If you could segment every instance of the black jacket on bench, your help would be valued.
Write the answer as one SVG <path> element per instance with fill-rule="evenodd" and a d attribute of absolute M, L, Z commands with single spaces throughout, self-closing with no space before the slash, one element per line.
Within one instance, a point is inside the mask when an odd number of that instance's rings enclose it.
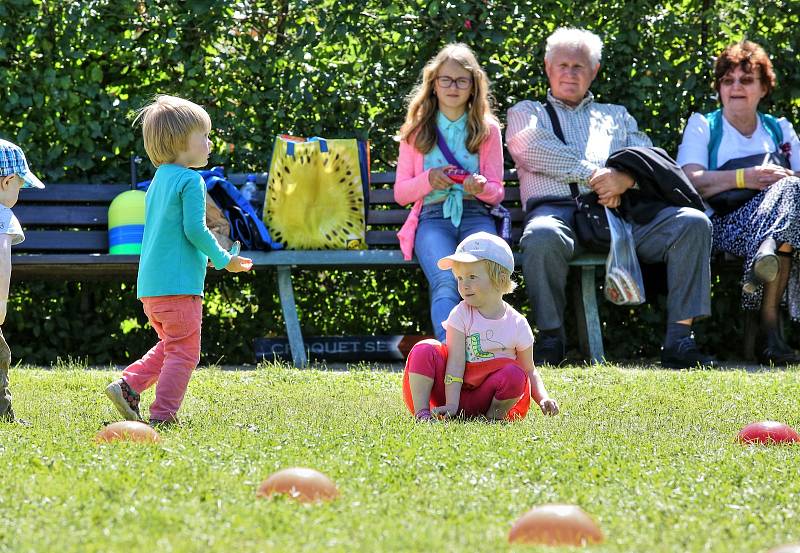
<path fill-rule="evenodd" d="M 668 206 L 691 207 L 704 211 L 705 206 L 701 198 L 677 163 L 662 148 L 652 147 L 626 147 L 615 152 L 606 160 L 606 166 L 622 171 L 632 176 L 638 185 L 638 189 L 628 189 L 621 197 L 620 211 L 627 220 L 641 224 L 650 222 L 660 210 Z"/>

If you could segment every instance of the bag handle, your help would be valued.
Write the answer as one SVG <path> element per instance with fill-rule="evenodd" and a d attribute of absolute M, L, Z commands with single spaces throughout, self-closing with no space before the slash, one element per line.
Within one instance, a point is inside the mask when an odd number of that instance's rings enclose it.
<path fill-rule="evenodd" d="M 328 149 L 327 140 L 321 137 L 311 137 L 306 140 L 308 142 L 319 142 L 320 153 L 327 153 Z M 283 139 L 286 143 L 287 147 L 286 154 L 291 157 L 294 157 L 295 148 L 295 144 L 298 143 L 298 140 L 293 140 Z"/>
<path fill-rule="evenodd" d="M 318 142 L 319 144 L 320 152 L 323 153 L 328 153 L 328 149 L 327 140 L 324 138 L 314 136 L 316 137 L 312 137 L 308 138 L 308 142 Z"/>
<path fill-rule="evenodd" d="M 558 116 L 552 104 L 548 100 L 544 100 L 543 105 L 551 121 L 554 133 L 559 140 L 566 145 L 566 142 Z M 580 196 L 578 188 L 576 183 L 572 182 L 569 184 L 571 193 L 573 198 L 576 199 Z"/>

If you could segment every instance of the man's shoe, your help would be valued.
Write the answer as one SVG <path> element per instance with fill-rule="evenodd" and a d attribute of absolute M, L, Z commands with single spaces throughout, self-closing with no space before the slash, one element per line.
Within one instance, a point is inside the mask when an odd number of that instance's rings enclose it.
<path fill-rule="evenodd" d="M 126 420 L 143 422 L 139 409 L 139 394 L 132 389 L 124 379 L 120 378 L 107 386 L 105 392 L 118 411 Z"/>
<path fill-rule="evenodd" d="M 565 358 L 565 344 L 559 335 L 547 335 L 541 332 L 534 346 L 534 363 L 537 365 L 548 365 L 557 366 L 564 362 Z"/>
<path fill-rule="evenodd" d="M 692 336 L 688 336 L 679 340 L 671 346 L 662 348 L 661 361 L 662 367 L 672 369 L 701 368 L 713 368 L 717 363 L 715 358 L 705 354 L 700 351 Z"/>

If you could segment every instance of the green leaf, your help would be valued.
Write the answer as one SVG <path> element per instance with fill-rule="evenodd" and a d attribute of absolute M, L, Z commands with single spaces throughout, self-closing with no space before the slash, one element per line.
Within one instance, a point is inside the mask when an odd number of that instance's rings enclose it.
<path fill-rule="evenodd" d="M 90 69 L 89 75 L 91 80 L 98 83 L 102 81 L 103 77 L 103 72 L 99 65 L 93 64 Z"/>

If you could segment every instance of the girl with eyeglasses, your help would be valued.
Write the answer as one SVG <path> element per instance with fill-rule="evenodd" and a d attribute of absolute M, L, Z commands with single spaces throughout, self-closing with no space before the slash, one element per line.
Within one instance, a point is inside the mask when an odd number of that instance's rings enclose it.
<path fill-rule="evenodd" d="M 503 176 L 503 157 L 500 124 L 492 112 L 488 79 L 469 46 L 460 43 L 447 45 L 424 66 L 421 80 L 409 96 L 407 117 L 399 132 L 400 148 L 394 190 L 395 201 L 401 205 L 414 204 L 398 236 L 404 257 L 410 260 L 414 252 L 429 283 L 431 319 L 435 336 L 442 343 L 445 339 L 443 323 L 461 299 L 452 272 L 438 269 L 437 260 L 453 252 L 458 244 L 469 235 L 481 231 L 496 234 L 496 226 L 489 207 L 499 204 L 504 197 Z"/>

